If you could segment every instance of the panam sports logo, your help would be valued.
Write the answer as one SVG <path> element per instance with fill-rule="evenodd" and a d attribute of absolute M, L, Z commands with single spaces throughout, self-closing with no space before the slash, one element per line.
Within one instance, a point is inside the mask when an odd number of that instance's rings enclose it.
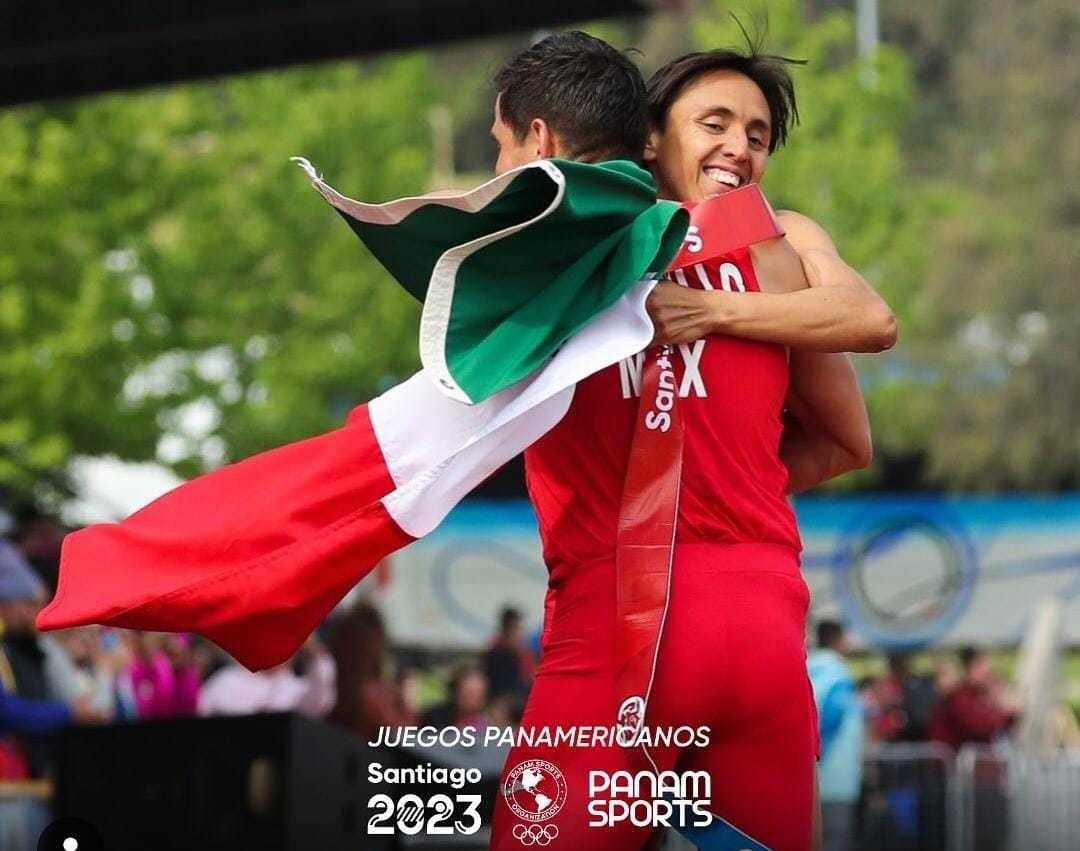
<path fill-rule="evenodd" d="M 503 787 L 504 797 L 511 811 L 522 820 L 537 823 L 551 819 L 562 809 L 567 799 L 567 785 L 561 770 L 551 762 L 533 758 L 519 764 L 508 774 Z"/>

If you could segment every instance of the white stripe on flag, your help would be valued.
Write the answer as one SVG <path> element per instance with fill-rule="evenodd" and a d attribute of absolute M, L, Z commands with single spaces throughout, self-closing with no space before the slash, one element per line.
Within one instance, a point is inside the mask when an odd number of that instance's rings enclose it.
<path fill-rule="evenodd" d="M 641 281 L 568 341 L 544 368 L 482 403 L 469 406 L 445 398 L 422 372 L 370 402 L 369 409 L 372 425 L 397 489 L 382 500 L 388 512 L 406 533 L 418 539 L 436 528 L 452 508 L 485 478 L 552 428 L 568 411 L 576 382 L 645 348 L 655 333 L 644 303 L 656 280 Z"/>
<path fill-rule="evenodd" d="M 410 197 L 380 204 L 367 204 L 344 196 L 324 181 L 312 164 L 306 158 L 295 156 L 290 158 L 303 169 L 315 189 L 333 206 L 356 220 L 382 225 L 396 225 L 415 210 L 428 205 L 437 205 L 468 212 L 477 212 L 492 202 L 521 174 L 530 170 L 539 170 L 551 180 L 556 190 L 548 206 L 532 217 L 448 250 L 439 257 L 431 272 L 420 319 L 420 356 L 427 378 L 449 397 L 464 402 L 472 401 L 452 376 L 446 361 L 446 339 L 458 268 L 471 254 L 492 243 L 510 236 L 546 217 L 558 208 L 564 198 L 566 178 L 556 165 L 544 160 L 538 160 L 508 171 L 467 192 L 452 194 L 438 192 L 423 196 Z"/>

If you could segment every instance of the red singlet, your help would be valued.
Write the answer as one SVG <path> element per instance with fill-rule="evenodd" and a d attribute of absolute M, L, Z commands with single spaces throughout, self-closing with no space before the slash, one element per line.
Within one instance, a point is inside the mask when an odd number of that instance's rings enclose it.
<path fill-rule="evenodd" d="M 746 847 L 804 851 L 809 847 L 816 717 L 805 667 L 805 619 L 810 594 L 799 572 L 800 541 L 793 511 L 786 497 L 787 471 L 780 459 L 781 414 L 788 387 L 787 350 L 781 346 L 715 335 L 677 348 L 683 362 L 679 406 L 685 425 L 684 461 L 669 602 L 645 725 L 707 725 L 712 730 L 709 745 L 650 750 L 660 770 L 707 770 L 712 778 L 710 810 L 755 840 Z M 526 476 L 550 573 L 540 663 L 522 726 L 612 725 L 614 718 L 615 554 L 617 521 L 640 391 L 642 355 L 606 369 L 579 384 L 567 417 L 526 452 Z M 548 847 L 555 849 L 639 849 L 653 830 L 632 825 L 589 826 L 588 772 L 649 769 L 640 749 L 615 747 L 515 747 L 508 758 L 503 783 L 524 760 L 541 759 L 558 766 L 566 780 L 566 802 L 549 823 L 558 830 Z M 675 279 L 692 287 L 748 292 L 760 290 L 746 251 L 733 263 L 689 268 Z M 491 848 L 520 848 L 521 819 L 500 796 L 495 813 Z"/>
<path fill-rule="evenodd" d="M 787 471 L 779 456 L 781 414 L 788 386 L 787 350 L 784 346 L 713 334 L 707 338 L 676 347 L 683 363 L 679 405 L 685 424 L 684 466 L 679 506 L 677 542 L 782 544 L 798 552 L 801 545 L 793 511 L 786 497 Z M 562 421 L 525 453 L 528 490 L 538 517 L 546 564 L 554 571 L 562 564 L 579 564 L 615 551 L 616 526 L 641 383 L 643 353 L 593 375 L 577 386 L 571 407 Z M 753 292 L 760 291 L 747 251 L 743 251 L 738 266 L 732 263 L 706 270 L 701 264 L 679 274 L 689 287 Z"/>

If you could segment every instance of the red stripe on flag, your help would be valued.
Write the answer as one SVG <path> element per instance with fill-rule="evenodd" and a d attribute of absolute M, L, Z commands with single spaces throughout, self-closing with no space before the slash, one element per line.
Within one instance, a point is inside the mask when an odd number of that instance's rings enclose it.
<path fill-rule="evenodd" d="M 375 502 L 319 535 L 301 543 L 295 551 L 280 554 L 226 576 L 157 600 L 117 620 L 117 625 L 132 628 L 154 628 L 142 624 L 170 622 L 169 631 L 193 630 L 207 637 L 252 670 L 270 667 L 288 660 L 343 597 L 384 558 L 415 540 L 400 529 L 380 502 Z"/>
<path fill-rule="evenodd" d="M 251 668 L 265 667 L 286 660 L 336 602 L 384 556 L 411 541 L 387 513 L 379 500 L 394 488 L 365 407 L 359 407 L 341 429 L 265 452 L 192 480 L 159 498 L 120 524 L 97 524 L 69 535 L 63 543 L 57 596 L 37 617 L 38 628 L 46 630 L 95 623 L 150 630 L 197 632 L 206 635 Z"/>

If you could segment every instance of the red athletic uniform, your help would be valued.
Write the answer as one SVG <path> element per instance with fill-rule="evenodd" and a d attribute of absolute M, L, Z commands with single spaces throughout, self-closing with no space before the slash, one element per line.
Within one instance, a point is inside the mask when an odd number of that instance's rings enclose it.
<path fill-rule="evenodd" d="M 805 851 L 810 845 L 813 771 L 817 742 L 816 717 L 805 665 L 805 621 L 810 592 L 799 571 L 800 541 L 794 515 L 786 497 L 787 471 L 779 457 L 782 408 L 789 384 L 785 347 L 714 334 L 702 341 L 676 347 L 682 362 L 678 402 L 685 426 L 682 476 L 668 606 L 645 721 L 646 727 L 710 726 L 709 746 L 649 750 L 659 770 L 708 770 L 712 779 L 710 810 L 766 847 L 780 851 Z M 523 721 L 523 727 L 611 726 L 615 717 L 615 552 L 619 511 L 641 385 L 641 356 L 608 368 L 579 384 L 567 417 L 526 452 L 527 485 L 538 519 L 549 577 L 540 663 Z M 588 827 L 588 771 L 650 768 L 642 749 L 617 746 L 592 748 L 518 747 L 511 751 L 503 777 L 526 759 L 543 759 L 559 767 L 566 781 L 566 803 L 550 821 L 559 831 L 548 847 L 570 849 L 635 849 L 653 832 L 625 821 L 615 827 Z M 692 267 L 676 275 L 679 282 L 697 288 L 758 291 L 747 251 L 730 264 Z M 513 828 L 522 823 L 502 797 L 497 801 L 491 848 L 522 848 Z"/>

